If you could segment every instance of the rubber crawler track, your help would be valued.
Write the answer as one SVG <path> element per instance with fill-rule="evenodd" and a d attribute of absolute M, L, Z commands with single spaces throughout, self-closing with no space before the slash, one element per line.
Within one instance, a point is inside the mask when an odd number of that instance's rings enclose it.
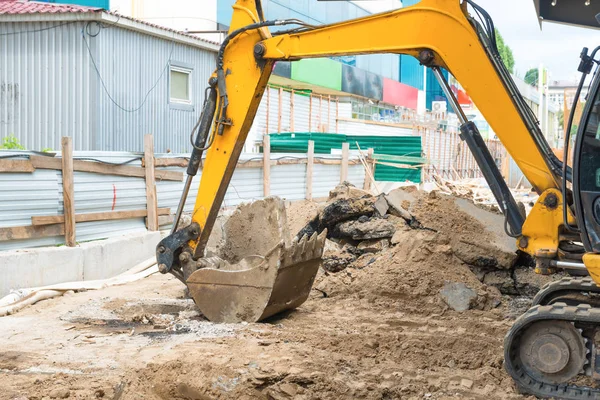
<path fill-rule="evenodd" d="M 563 384 L 557 385 L 540 382 L 528 375 L 520 360 L 518 352 L 521 336 L 528 326 L 534 322 L 548 320 L 557 320 L 589 324 L 600 324 L 600 308 L 593 308 L 589 305 L 583 304 L 576 306 L 567 306 L 563 303 L 556 303 L 552 305 L 542 306 L 538 305 L 531 308 L 524 314 L 518 318 L 507 334 L 504 340 L 504 347 L 505 369 L 514 380 L 521 392 L 544 398 L 552 398 L 569 400 L 592 399 L 600 399 L 600 390 L 592 387 Z"/>
<path fill-rule="evenodd" d="M 575 292 L 586 293 L 600 293 L 600 287 L 597 286 L 591 277 L 565 277 L 561 279 L 547 284 L 537 293 L 532 302 L 532 306 L 539 305 L 547 305 L 548 301 L 547 299 L 551 298 L 560 292 L 571 293 Z"/>

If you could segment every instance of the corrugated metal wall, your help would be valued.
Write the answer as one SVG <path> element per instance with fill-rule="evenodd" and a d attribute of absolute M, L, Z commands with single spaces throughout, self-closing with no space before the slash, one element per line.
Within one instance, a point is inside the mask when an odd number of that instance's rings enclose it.
<path fill-rule="evenodd" d="M 90 134 L 93 130 L 91 100 L 92 92 L 90 87 L 91 65 L 88 61 L 88 56 L 81 34 L 85 22 L 68 23 L 57 27 L 57 22 L 30 23 L 0 23 L 0 46 L 2 50 L 2 61 L 0 61 L 0 138 L 12 134 L 18 137 L 22 145 L 31 150 L 54 149 L 60 148 L 60 137 L 67 135 L 72 136 L 77 149 L 86 149 L 91 147 Z"/>
<path fill-rule="evenodd" d="M 0 228 L 31 225 L 31 216 L 63 215 L 62 178 L 60 171 L 46 170 L 37 170 L 33 173 L 0 173 Z M 146 209 L 145 183 L 143 178 L 127 177 L 78 172 L 74 172 L 75 213 L 82 213 Z M 306 191 L 306 164 L 285 164 L 271 167 L 271 195 L 276 195 L 290 201 L 304 199 Z M 233 207 L 243 202 L 263 198 L 263 168 L 237 168 L 234 173 L 223 203 L 223 207 Z M 76 223 L 77 242 L 120 236 L 127 233 L 145 231 L 145 218 L 134 218 L 119 220 Z M 313 198 L 325 197 L 340 182 L 340 165 L 327 165 L 315 164 L 313 178 Z M 183 182 L 167 181 L 157 181 L 158 207 L 171 209 L 172 214 L 176 210 L 183 187 Z M 4 250 L 63 244 L 65 238 L 58 236 L 43 238 L 0 242 L 0 251 Z M 138 153 L 75 152 L 74 158 L 92 158 L 115 163 L 142 156 Z M 348 180 L 359 188 L 364 185 L 365 173 L 361 164 L 349 165 Z M 184 210 L 190 213 L 193 209 L 201 175 L 201 171 L 194 180 Z M 302 158 L 306 155 L 292 154 L 272 154 L 273 160 L 285 157 Z M 257 154 L 242 154 L 240 162 L 256 158 Z M 127 165 L 140 166 L 142 161 L 135 161 Z M 170 170 L 185 171 L 185 168 L 169 168 Z M 337 159 L 341 157 L 328 155 L 323 157 Z"/>
<path fill-rule="evenodd" d="M 3 51 L 3 59 L 0 63 L 0 138 L 13 133 L 26 148 L 32 150 L 59 149 L 61 136 L 72 136 L 75 150 L 102 150 L 143 151 L 143 134 L 154 133 L 156 151 L 182 152 L 189 150 L 189 133 L 199 114 L 207 81 L 215 66 L 215 52 L 177 43 L 114 26 L 101 30 L 96 23 L 78 22 L 61 23 L 53 22 L 0 23 L 0 45 Z M 169 61 L 192 66 L 192 107 L 187 111 L 169 105 Z M 92 33 L 85 36 L 108 92 L 120 106 L 126 109 L 141 108 L 134 112 L 125 112 L 112 102 L 103 88 L 83 38 L 82 32 Z"/>
<path fill-rule="evenodd" d="M 101 30 L 98 36 L 88 39 L 101 74 L 106 83 L 109 92 L 117 103 L 128 110 L 140 107 L 151 88 L 156 84 L 155 88 L 150 92 L 144 105 L 136 112 L 125 112 L 114 104 L 100 86 L 98 77 L 94 70 L 91 77 L 96 93 L 94 104 L 98 128 L 95 137 L 95 149 L 111 151 L 142 151 L 144 134 L 153 133 L 155 140 L 155 152 L 165 152 L 169 149 L 176 153 L 189 151 L 189 134 L 200 113 L 207 81 L 215 67 L 215 53 L 210 51 L 181 44 L 119 28 Z M 193 68 L 191 79 L 192 108 L 185 110 L 169 104 L 169 63 L 188 65 Z"/>

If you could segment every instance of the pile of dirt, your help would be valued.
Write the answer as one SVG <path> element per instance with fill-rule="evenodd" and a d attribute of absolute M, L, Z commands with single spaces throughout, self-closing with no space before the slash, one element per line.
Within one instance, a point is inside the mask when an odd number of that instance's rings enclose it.
<path fill-rule="evenodd" d="M 323 271 L 314 287 L 330 296 L 352 296 L 382 303 L 398 301 L 415 304 L 415 312 L 439 312 L 447 307 L 462 311 L 469 309 L 489 310 L 501 305 L 502 295 L 531 295 L 552 278 L 539 277 L 527 266 L 517 265 L 516 245 L 512 239 L 506 240 L 501 229 L 502 217 L 492 212 L 480 209 L 472 210 L 463 200 L 433 192 L 427 193 L 412 188 L 395 190 L 386 195 L 375 196 L 345 183 L 331 192 L 328 202 L 320 208 L 318 215 L 301 230 L 300 235 L 327 228 L 329 232 L 323 259 Z"/>

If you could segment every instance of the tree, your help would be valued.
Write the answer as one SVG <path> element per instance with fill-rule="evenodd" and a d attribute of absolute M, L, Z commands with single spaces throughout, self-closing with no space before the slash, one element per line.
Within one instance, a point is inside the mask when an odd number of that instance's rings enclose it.
<path fill-rule="evenodd" d="M 505 44 L 504 40 L 497 28 L 495 31 L 498 52 L 501 58 L 507 69 L 510 73 L 514 73 L 514 65 L 515 63 L 513 55 L 512 50 L 509 46 Z"/>
<path fill-rule="evenodd" d="M 538 82 L 539 72 L 538 68 L 532 68 L 527 71 L 525 75 L 524 80 L 529 85 L 537 87 L 538 86 Z"/>

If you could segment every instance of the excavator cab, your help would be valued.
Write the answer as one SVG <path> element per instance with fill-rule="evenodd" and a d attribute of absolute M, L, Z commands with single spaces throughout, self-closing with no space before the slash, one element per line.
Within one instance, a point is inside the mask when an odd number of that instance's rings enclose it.
<path fill-rule="evenodd" d="M 595 78 L 591 85 L 583 115 L 577 131 L 573 159 L 573 189 L 577 220 L 577 225 L 581 233 L 582 241 L 587 252 L 600 253 L 600 117 L 600 76 L 595 73 Z M 576 107 L 577 99 L 575 100 L 572 108 Z"/>

